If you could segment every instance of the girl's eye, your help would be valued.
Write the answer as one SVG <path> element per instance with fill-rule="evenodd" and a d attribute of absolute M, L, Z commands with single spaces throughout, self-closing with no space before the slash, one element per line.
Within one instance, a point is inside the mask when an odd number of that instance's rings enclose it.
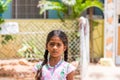
<path fill-rule="evenodd" d="M 50 46 L 54 46 L 55 44 L 54 43 L 50 43 Z"/>
<path fill-rule="evenodd" d="M 57 46 L 60 47 L 61 45 L 62 44 L 58 43 Z"/>

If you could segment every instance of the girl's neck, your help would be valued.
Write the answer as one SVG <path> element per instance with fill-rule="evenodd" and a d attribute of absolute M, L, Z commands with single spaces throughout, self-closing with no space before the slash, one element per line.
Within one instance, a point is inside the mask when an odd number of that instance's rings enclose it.
<path fill-rule="evenodd" d="M 49 62 L 50 66 L 55 66 L 61 59 L 61 57 L 52 57 L 50 56 Z"/>

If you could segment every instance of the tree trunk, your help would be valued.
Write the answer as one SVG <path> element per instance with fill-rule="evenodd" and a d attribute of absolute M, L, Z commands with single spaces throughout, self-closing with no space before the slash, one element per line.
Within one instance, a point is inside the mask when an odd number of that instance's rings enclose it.
<path fill-rule="evenodd" d="M 92 63 L 94 60 L 94 52 L 93 49 L 94 51 L 93 40 L 93 25 L 92 20 L 93 22 L 93 16 L 92 18 L 93 14 L 93 8 L 90 8 L 89 11 L 90 24 L 90 55 L 91 59 L 90 57 Z"/>

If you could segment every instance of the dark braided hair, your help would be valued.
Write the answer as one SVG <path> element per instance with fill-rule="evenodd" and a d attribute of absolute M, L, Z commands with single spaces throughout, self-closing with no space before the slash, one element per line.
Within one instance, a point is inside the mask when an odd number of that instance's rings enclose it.
<path fill-rule="evenodd" d="M 67 36 L 63 31 L 59 30 L 54 30 L 52 31 L 48 34 L 46 42 L 46 47 L 48 43 L 53 36 L 58 36 L 62 41 L 64 45 L 65 47 L 66 45 L 66 50 L 64 52 L 64 60 L 67 61 L 68 57 L 68 41 Z M 46 50 L 45 49 L 44 60 L 41 65 L 41 67 L 37 72 L 36 77 L 35 75 L 35 80 L 41 80 L 42 72 L 42 67 L 47 63 L 48 59 L 48 50 Z"/>

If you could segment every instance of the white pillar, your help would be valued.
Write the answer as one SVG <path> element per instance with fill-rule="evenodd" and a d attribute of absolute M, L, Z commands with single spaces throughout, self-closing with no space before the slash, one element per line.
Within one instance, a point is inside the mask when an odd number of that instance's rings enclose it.
<path fill-rule="evenodd" d="M 88 19 L 84 18 L 85 17 L 80 17 L 79 21 L 80 35 L 80 59 L 81 73 L 81 80 L 86 80 L 87 76 L 88 75 L 86 75 L 88 67 L 87 69 L 87 67 L 90 61 L 89 56 L 90 56 L 89 53 L 89 26 L 90 28 L 89 24 Z"/>
<path fill-rule="evenodd" d="M 115 47 L 115 37 L 116 23 L 116 10 L 115 6 L 116 4 L 116 0 L 105 0 L 105 6 L 104 4 L 105 9 L 104 14 L 105 17 L 104 22 L 105 23 L 104 28 L 104 57 L 107 58 L 111 58 L 115 63 L 115 52 L 116 54 Z"/>

